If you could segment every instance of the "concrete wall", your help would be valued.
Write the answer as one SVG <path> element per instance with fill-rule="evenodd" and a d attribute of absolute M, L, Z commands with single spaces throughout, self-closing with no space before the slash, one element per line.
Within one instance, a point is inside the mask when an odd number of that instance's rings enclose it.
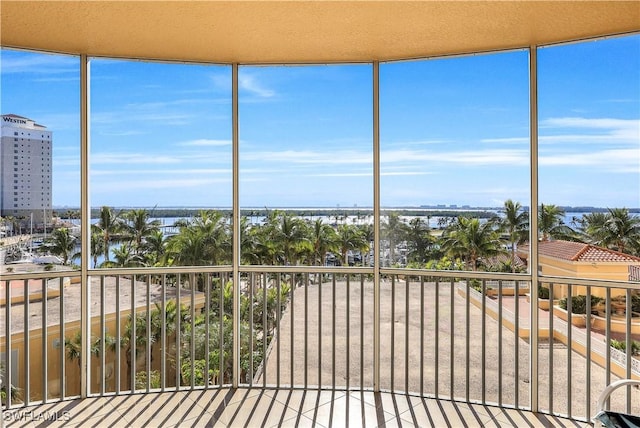
<path fill-rule="evenodd" d="M 548 257 L 540 256 L 540 267 L 543 275 L 565 276 L 569 277 L 593 279 L 614 280 L 628 281 L 629 277 L 629 263 L 625 262 L 575 262 Z M 555 299 L 560 299 L 568 296 L 568 290 L 566 284 L 554 284 L 553 294 Z M 591 287 L 591 295 L 604 298 L 606 294 L 606 289 L 599 287 Z M 572 295 L 586 295 L 586 287 L 580 286 L 572 286 Z M 611 296 L 626 295 L 626 290 L 622 289 L 612 289 Z"/>

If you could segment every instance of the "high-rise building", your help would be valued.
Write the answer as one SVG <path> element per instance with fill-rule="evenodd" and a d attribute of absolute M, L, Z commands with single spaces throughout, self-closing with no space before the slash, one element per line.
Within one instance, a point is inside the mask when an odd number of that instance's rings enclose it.
<path fill-rule="evenodd" d="M 52 132 L 42 125 L 37 124 L 34 120 L 13 114 L 9 114 L 1 116 L 0 167 L 0 176 L 2 180 L 0 187 L 0 216 L 11 216 L 29 221 L 33 220 L 33 225 L 41 225 L 51 217 L 52 201 Z"/>

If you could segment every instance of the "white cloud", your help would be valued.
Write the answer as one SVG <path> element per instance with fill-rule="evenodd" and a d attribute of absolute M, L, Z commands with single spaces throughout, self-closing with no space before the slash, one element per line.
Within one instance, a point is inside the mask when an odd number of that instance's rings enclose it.
<path fill-rule="evenodd" d="M 489 166 L 490 165 L 528 166 L 529 162 L 529 154 L 527 150 L 484 150 L 476 152 L 471 151 L 455 152 L 451 152 L 432 155 L 430 160 L 441 162 L 446 162 L 456 164 Z"/>
<path fill-rule="evenodd" d="M 640 125 L 640 120 L 629 119 L 597 118 L 567 117 L 563 117 L 561 118 L 553 118 L 545 119 L 540 121 L 540 126 L 546 128 L 580 128 L 603 129 L 622 129 L 631 127 L 635 127 L 637 130 Z"/>
<path fill-rule="evenodd" d="M 282 170 L 277 168 L 275 169 L 252 168 L 251 168 L 241 168 L 240 178 L 242 179 L 243 178 L 250 174 L 252 175 L 269 174 L 278 174 L 282 173 Z"/>
<path fill-rule="evenodd" d="M 151 112 L 141 113 L 143 112 L 134 112 L 123 110 L 118 111 L 93 113 L 91 117 L 91 123 L 98 126 L 103 125 L 117 124 L 120 125 L 127 122 L 136 122 L 132 126 L 139 127 L 139 123 L 152 122 L 164 122 L 165 125 L 183 125 L 191 122 L 191 116 L 183 113 Z"/>
<path fill-rule="evenodd" d="M 258 96 L 262 98 L 269 98 L 275 96 L 275 91 L 270 89 L 266 88 L 252 76 L 246 73 L 239 74 L 238 84 L 240 90 L 244 90 Z"/>
<path fill-rule="evenodd" d="M 402 142 L 385 143 L 385 146 L 398 146 L 402 147 L 415 146 L 431 145 L 452 143 L 452 140 L 440 139 L 429 139 L 425 140 L 417 140 Z"/>
<path fill-rule="evenodd" d="M 123 131 L 103 132 L 100 134 L 107 136 L 115 136 L 119 137 L 122 136 L 143 135 L 147 134 L 149 133 L 144 131 L 138 130 L 125 130 Z"/>
<path fill-rule="evenodd" d="M 480 142 L 483 143 L 497 143 L 518 144 L 524 143 L 528 144 L 531 138 L 527 137 L 507 137 L 505 138 L 491 138 L 481 139 Z"/>
<path fill-rule="evenodd" d="M 58 167 L 65 167 L 61 172 L 67 169 L 67 167 L 73 166 L 80 167 L 80 160 L 79 155 L 75 156 L 71 155 L 72 156 L 57 156 L 53 157 L 53 161 L 54 173 L 57 175 L 59 172 Z"/>
<path fill-rule="evenodd" d="M 175 145 L 182 146 L 208 147 L 217 146 L 228 146 L 232 144 L 232 140 L 227 140 L 205 139 L 199 139 L 195 140 L 180 142 Z"/>
<path fill-rule="evenodd" d="M 395 164 L 423 162 L 432 162 L 471 165 L 528 165 L 529 159 L 528 150 L 518 150 L 504 149 L 473 151 L 461 151 L 439 152 L 424 150 L 407 150 L 389 150 L 381 152 L 381 163 L 386 165 Z M 340 165 L 372 165 L 373 157 L 370 151 L 355 151 L 351 150 L 328 152 L 284 150 L 280 151 L 247 153 L 242 155 L 242 161 L 283 162 L 292 165 L 317 165 L 321 166 Z M 410 176 L 413 172 L 402 172 Z"/>
<path fill-rule="evenodd" d="M 560 118 L 551 118 L 540 121 L 540 134 L 538 138 L 539 144 L 564 143 L 572 143 L 581 144 L 585 143 L 596 144 L 608 144 L 613 142 L 637 146 L 640 141 L 640 120 L 634 119 L 597 118 L 569 117 L 562 117 Z M 489 138 L 479 140 L 483 143 L 529 143 L 529 136 L 523 137 Z M 582 130 L 586 132 L 579 132 L 563 133 L 568 130 Z"/>
<path fill-rule="evenodd" d="M 417 171 L 392 171 L 384 172 L 386 171 L 381 171 L 381 176 L 414 176 L 431 175 L 432 173 L 433 172 Z"/>
<path fill-rule="evenodd" d="M 622 98 L 620 99 L 612 99 L 604 100 L 601 102 L 608 103 L 635 103 L 639 100 L 638 99 L 628 98 Z"/>
<path fill-rule="evenodd" d="M 135 190 L 143 190 L 181 189 L 185 190 L 190 188 L 206 186 L 214 184 L 229 183 L 232 178 L 226 179 L 222 178 L 214 179 L 192 178 L 194 179 L 179 179 L 149 180 L 117 181 L 113 181 L 92 183 L 92 191 L 97 193 L 102 192 L 117 192 L 121 191 L 129 193 Z"/>
<path fill-rule="evenodd" d="M 37 78 L 33 79 L 34 82 L 47 83 L 69 82 L 75 82 L 80 80 L 79 74 L 78 76 L 62 77 L 53 77 Z"/>
<path fill-rule="evenodd" d="M 2 74 L 17 73 L 51 74 L 68 73 L 73 73 L 77 74 L 79 79 L 80 65 L 79 58 L 69 56 L 37 53 L 39 54 L 27 53 L 21 53 L 10 51 L 4 51 L 1 56 L 0 67 Z"/>
<path fill-rule="evenodd" d="M 211 81 L 216 89 L 230 92 L 230 89 L 232 84 L 232 80 L 231 73 L 221 73 L 215 74 L 210 75 Z"/>
<path fill-rule="evenodd" d="M 183 98 L 181 99 L 176 99 L 168 101 L 158 101 L 139 103 L 130 103 L 125 105 L 125 109 L 132 111 L 145 111 L 163 109 L 168 107 L 190 105 L 195 105 L 209 103 L 214 100 L 206 98 Z"/>
<path fill-rule="evenodd" d="M 385 163 L 406 162 L 438 162 L 454 164 L 475 165 L 499 165 L 524 166 L 528 165 L 529 157 L 527 150 L 505 150 L 460 151 L 440 152 L 434 152 L 405 150 L 387 151 L 381 153 L 381 162 Z"/>
<path fill-rule="evenodd" d="M 180 161 L 177 157 L 168 155 L 141 154 L 135 153 L 97 153 L 91 155 L 91 164 L 134 164 L 138 165 L 159 164 L 173 164 L 180 163 Z"/>
<path fill-rule="evenodd" d="M 203 98 L 185 98 L 165 101 L 155 101 L 140 103 L 129 103 L 115 110 L 101 111 L 95 111 L 91 116 L 91 123 L 97 127 L 102 134 L 109 135 L 116 133 L 130 132 L 127 127 L 139 130 L 141 124 L 152 122 L 161 122 L 165 125 L 183 125 L 193 123 L 195 119 L 194 114 L 186 107 L 193 106 L 197 109 L 199 104 L 215 102 L 215 100 Z M 224 120 L 229 118 L 222 115 L 202 115 L 208 120 Z M 106 125 L 117 125 L 118 129 L 114 131 L 106 129 Z"/>
<path fill-rule="evenodd" d="M 355 172 L 351 173 L 329 173 L 313 174 L 305 175 L 305 177 L 372 177 L 373 173 L 371 171 L 370 173 L 364 172 Z"/>
<path fill-rule="evenodd" d="M 304 175 L 307 177 L 372 177 L 374 172 L 364 172 L 342 173 L 328 173 L 318 174 Z M 432 174 L 430 172 L 420 171 L 390 171 L 386 172 L 381 172 L 381 176 L 419 176 Z"/>
<path fill-rule="evenodd" d="M 538 140 L 539 144 L 566 143 L 576 143 L 581 144 L 585 143 L 598 144 L 605 144 L 613 142 L 621 143 L 629 143 L 638 142 L 637 137 L 632 134 L 633 130 L 628 130 L 613 134 L 577 134 L 539 135 Z M 491 138 L 479 140 L 483 143 L 528 144 L 530 140 L 529 137 L 508 137 L 506 138 Z"/>
<path fill-rule="evenodd" d="M 372 164 L 373 155 L 369 152 L 348 151 L 330 152 L 322 152 L 306 150 L 305 151 L 291 150 L 284 150 L 282 151 L 258 152 L 245 153 L 241 155 L 243 161 L 285 162 L 292 164 L 317 164 L 321 165 L 342 164 Z"/>
<path fill-rule="evenodd" d="M 120 176 L 127 175 L 135 176 L 148 175 L 159 175 L 163 176 L 180 174 L 185 175 L 207 175 L 222 174 L 231 177 L 232 171 L 230 168 L 226 169 L 160 169 L 162 170 L 154 169 L 141 169 L 138 168 L 134 169 L 109 169 L 101 170 L 91 169 L 91 176 L 101 176 L 116 175 Z"/>
<path fill-rule="evenodd" d="M 598 134 L 557 135 L 543 136 L 540 140 L 553 141 L 573 141 L 577 142 L 592 141 L 599 141 L 605 143 L 611 141 L 620 142 L 637 145 L 640 140 L 640 119 L 593 118 L 571 117 L 566 117 L 562 118 L 553 118 L 542 120 L 539 125 L 543 129 L 579 129 L 597 131 L 601 132 Z"/>
<path fill-rule="evenodd" d="M 135 164 L 143 167 L 149 165 L 173 165 L 177 164 L 193 166 L 198 164 L 210 166 L 215 163 L 224 165 L 223 169 L 215 169 L 218 170 L 230 170 L 231 160 L 231 154 L 221 154 L 217 153 L 207 154 L 200 154 L 200 153 L 188 155 L 172 153 L 155 153 L 151 149 L 149 152 L 141 153 L 99 153 L 91 154 L 91 161 L 92 165 L 102 165 L 107 164 L 116 165 Z M 182 171 L 190 171 L 195 170 L 192 168 L 183 168 Z M 154 169 L 159 172 L 172 171 L 166 169 L 158 170 Z M 137 172 L 145 169 L 136 168 Z M 212 169 L 200 169 L 204 171 L 209 171 Z"/>
<path fill-rule="evenodd" d="M 636 149 L 620 149 L 618 150 L 605 150 L 587 153 L 568 153 L 560 154 L 540 155 L 538 163 L 542 166 L 584 166 L 597 167 L 612 172 L 625 172 L 640 173 L 640 151 Z"/>

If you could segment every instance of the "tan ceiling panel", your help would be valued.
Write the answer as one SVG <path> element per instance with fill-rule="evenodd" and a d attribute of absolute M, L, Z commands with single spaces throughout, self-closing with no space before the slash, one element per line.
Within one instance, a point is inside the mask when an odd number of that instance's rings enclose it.
<path fill-rule="evenodd" d="M 194 61 L 255 63 L 353 62 L 400 59 L 522 47 L 575 40 L 591 37 L 640 31 L 640 1 L 252 1 L 22 1 L 2 0 L 0 42 L 5 46 L 100 56 L 149 58 Z"/>

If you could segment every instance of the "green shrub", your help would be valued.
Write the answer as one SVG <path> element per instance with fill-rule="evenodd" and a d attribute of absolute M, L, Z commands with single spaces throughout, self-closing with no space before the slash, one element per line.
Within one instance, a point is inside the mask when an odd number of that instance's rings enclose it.
<path fill-rule="evenodd" d="M 626 347 L 626 345 L 624 341 L 620 341 L 615 339 L 611 339 L 610 342 L 610 346 L 615 349 L 622 351 L 625 351 Z"/>
<path fill-rule="evenodd" d="M 620 351 L 625 352 L 626 352 L 626 342 L 624 341 L 620 341 L 615 339 L 611 339 L 610 344 L 611 347 Z M 638 341 L 633 340 L 631 343 L 631 349 L 632 355 L 639 355 L 640 353 L 640 342 Z"/>
<path fill-rule="evenodd" d="M 46 264 L 44 267 L 44 271 L 52 271 L 54 269 L 54 265 L 52 264 Z"/>
<path fill-rule="evenodd" d="M 586 308 L 587 296 L 583 295 L 578 295 L 571 298 L 571 309 L 573 314 L 586 314 Z M 603 301 L 603 299 L 599 297 L 595 296 L 591 296 L 591 312 L 594 306 Z M 567 297 L 560 300 L 559 304 L 562 309 L 567 310 Z"/>
<path fill-rule="evenodd" d="M 136 373 L 135 380 L 135 389 L 139 390 L 146 389 L 147 385 L 147 371 L 141 371 Z M 156 389 L 161 387 L 161 379 L 159 371 L 155 370 L 149 371 L 150 384 L 150 388 Z"/>
<path fill-rule="evenodd" d="M 543 299 L 549 299 L 550 297 L 550 292 L 549 288 L 538 285 L 538 298 Z"/>
<path fill-rule="evenodd" d="M 482 287 L 482 281 L 481 281 L 477 279 L 473 279 L 469 280 L 469 286 L 478 292 L 481 293 L 483 292 Z M 485 295 L 489 290 L 493 290 L 493 288 L 489 286 L 485 286 Z"/>
<path fill-rule="evenodd" d="M 21 400 L 21 390 L 12 384 L 9 389 L 11 398 L 11 400 L 13 403 L 17 402 Z M 3 381 L 3 385 L 0 389 L 0 405 L 6 405 L 7 386 Z M 4 378 L 4 363 L 0 360 L 0 378 Z"/>
<path fill-rule="evenodd" d="M 481 281 L 480 281 L 476 279 L 471 279 L 469 282 L 470 287 L 479 292 L 480 293 L 482 293 L 482 286 Z"/>

